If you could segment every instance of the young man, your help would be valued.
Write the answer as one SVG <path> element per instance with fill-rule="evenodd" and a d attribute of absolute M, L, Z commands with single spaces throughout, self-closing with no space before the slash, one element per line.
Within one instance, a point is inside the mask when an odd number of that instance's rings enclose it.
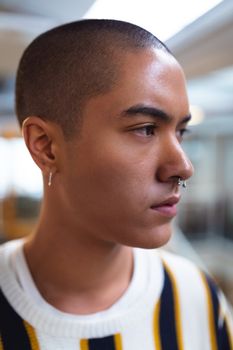
<path fill-rule="evenodd" d="M 28 150 L 42 172 L 44 181 L 44 197 L 37 226 L 32 236 L 26 239 L 5 244 L 0 250 L 0 284 L 1 288 L 0 307 L 0 349 L 9 350 L 39 349 L 44 350 L 113 350 L 220 350 L 232 349 L 230 322 L 222 294 L 210 280 L 190 262 L 162 251 L 152 251 L 147 248 L 158 248 L 167 242 L 171 234 L 170 221 L 176 214 L 176 207 L 181 195 L 180 188 L 192 174 L 193 167 L 180 146 L 190 117 L 184 77 L 181 67 L 165 46 L 155 37 L 143 29 L 128 23 L 106 20 L 85 20 L 64 25 L 41 35 L 26 50 L 18 67 L 16 90 L 16 109 Z"/>

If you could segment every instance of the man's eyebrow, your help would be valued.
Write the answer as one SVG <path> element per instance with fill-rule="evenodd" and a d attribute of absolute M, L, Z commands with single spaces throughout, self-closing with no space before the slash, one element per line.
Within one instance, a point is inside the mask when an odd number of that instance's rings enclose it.
<path fill-rule="evenodd" d="M 139 104 L 129 108 L 121 113 L 121 116 L 126 117 L 128 117 L 139 114 L 152 117 L 153 118 L 162 120 L 162 121 L 167 123 L 171 122 L 173 118 L 164 111 L 158 108 L 141 104 Z M 191 118 L 191 114 L 188 114 L 178 123 L 181 124 L 189 122 Z"/>
<path fill-rule="evenodd" d="M 128 109 L 123 111 L 121 114 L 124 117 L 128 117 L 133 116 L 138 114 L 152 117 L 153 118 L 160 119 L 165 122 L 169 123 L 172 119 L 169 115 L 162 110 L 158 108 L 141 104 L 139 104 L 134 106 L 133 106 Z"/>
<path fill-rule="evenodd" d="M 184 117 L 180 122 L 179 124 L 185 124 L 189 122 L 192 118 L 192 116 L 190 112 L 189 114 Z"/>

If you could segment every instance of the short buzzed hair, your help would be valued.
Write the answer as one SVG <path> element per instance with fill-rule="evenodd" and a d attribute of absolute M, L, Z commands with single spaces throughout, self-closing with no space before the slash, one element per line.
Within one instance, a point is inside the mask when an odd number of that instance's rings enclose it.
<path fill-rule="evenodd" d="M 130 23 L 114 20 L 97 20 L 83 20 L 70 23 L 57 27 L 42 34 L 33 41 L 24 52 L 18 68 L 16 82 L 16 113 L 21 127 L 24 120 L 29 116 L 34 115 L 59 124 L 63 131 L 65 137 L 69 139 L 80 124 L 83 108 L 86 101 L 91 97 L 108 92 L 119 79 L 121 58 L 125 52 L 136 51 L 152 47 L 170 52 L 165 45 L 151 33 L 140 27 Z"/>

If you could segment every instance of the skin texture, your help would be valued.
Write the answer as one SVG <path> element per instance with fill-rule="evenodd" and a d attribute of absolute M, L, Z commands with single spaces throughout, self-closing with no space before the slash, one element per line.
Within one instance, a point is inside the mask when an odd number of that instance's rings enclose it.
<path fill-rule="evenodd" d="M 84 108 L 81 134 L 69 142 L 65 141 L 60 128 L 56 125 L 33 116 L 24 121 L 23 130 L 26 143 L 33 158 L 43 172 L 45 187 L 44 196 L 39 223 L 35 232 L 25 244 L 25 252 L 29 267 L 36 284 L 43 297 L 50 303 L 62 311 L 79 314 L 87 314 L 108 308 L 122 295 L 129 285 L 133 270 L 132 247 L 155 248 L 165 244 L 170 237 L 171 231 L 170 224 L 171 218 L 152 208 L 171 197 L 179 198 L 178 178 L 187 179 L 192 175 L 193 167 L 181 148 L 182 134 L 186 126 L 189 109 L 184 76 L 181 68 L 172 56 L 162 51 L 150 48 L 136 53 L 126 53 L 117 85 L 108 93 L 91 98 Z M 143 112 L 132 112 L 134 106 L 144 106 L 161 110 L 167 115 L 166 119 Z M 52 186 L 47 186 L 49 171 L 53 173 Z M 131 108 L 131 112 L 125 112 Z"/>

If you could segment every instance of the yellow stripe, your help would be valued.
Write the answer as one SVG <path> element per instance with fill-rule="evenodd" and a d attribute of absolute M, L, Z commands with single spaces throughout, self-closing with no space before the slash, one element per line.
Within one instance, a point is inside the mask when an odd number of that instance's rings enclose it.
<path fill-rule="evenodd" d="M 122 350 L 123 348 L 122 343 L 122 339 L 121 334 L 117 333 L 119 334 L 115 334 L 114 337 L 115 350 Z"/>
<path fill-rule="evenodd" d="M 80 344 L 80 350 L 89 350 L 88 339 L 81 339 Z"/>
<path fill-rule="evenodd" d="M 159 324 L 160 306 L 160 299 L 155 306 L 154 315 L 153 323 L 154 333 L 154 338 L 155 346 L 156 350 L 161 350 L 160 330 Z"/>
<path fill-rule="evenodd" d="M 30 340 L 31 349 L 34 350 L 40 350 L 39 345 L 36 335 L 34 328 L 28 323 L 26 321 L 22 321 L 24 322 L 24 325 Z"/>
<path fill-rule="evenodd" d="M 170 278 L 172 283 L 172 287 L 174 299 L 175 315 L 175 321 L 177 340 L 179 350 L 184 350 L 183 341 L 182 331 L 181 320 L 181 314 L 179 297 L 178 290 L 175 278 L 172 272 L 166 263 L 163 261 L 165 267 L 168 274 Z"/>
<path fill-rule="evenodd" d="M 210 340 L 211 350 L 217 350 L 217 344 L 215 328 L 214 317 L 214 313 L 212 300 L 211 295 L 207 281 L 205 275 L 201 271 L 201 275 L 202 279 L 205 289 L 206 298 L 207 302 L 208 320 L 210 335 Z"/>
<path fill-rule="evenodd" d="M 1 336 L 0 339 L 0 350 L 4 350 L 2 340 Z"/>

